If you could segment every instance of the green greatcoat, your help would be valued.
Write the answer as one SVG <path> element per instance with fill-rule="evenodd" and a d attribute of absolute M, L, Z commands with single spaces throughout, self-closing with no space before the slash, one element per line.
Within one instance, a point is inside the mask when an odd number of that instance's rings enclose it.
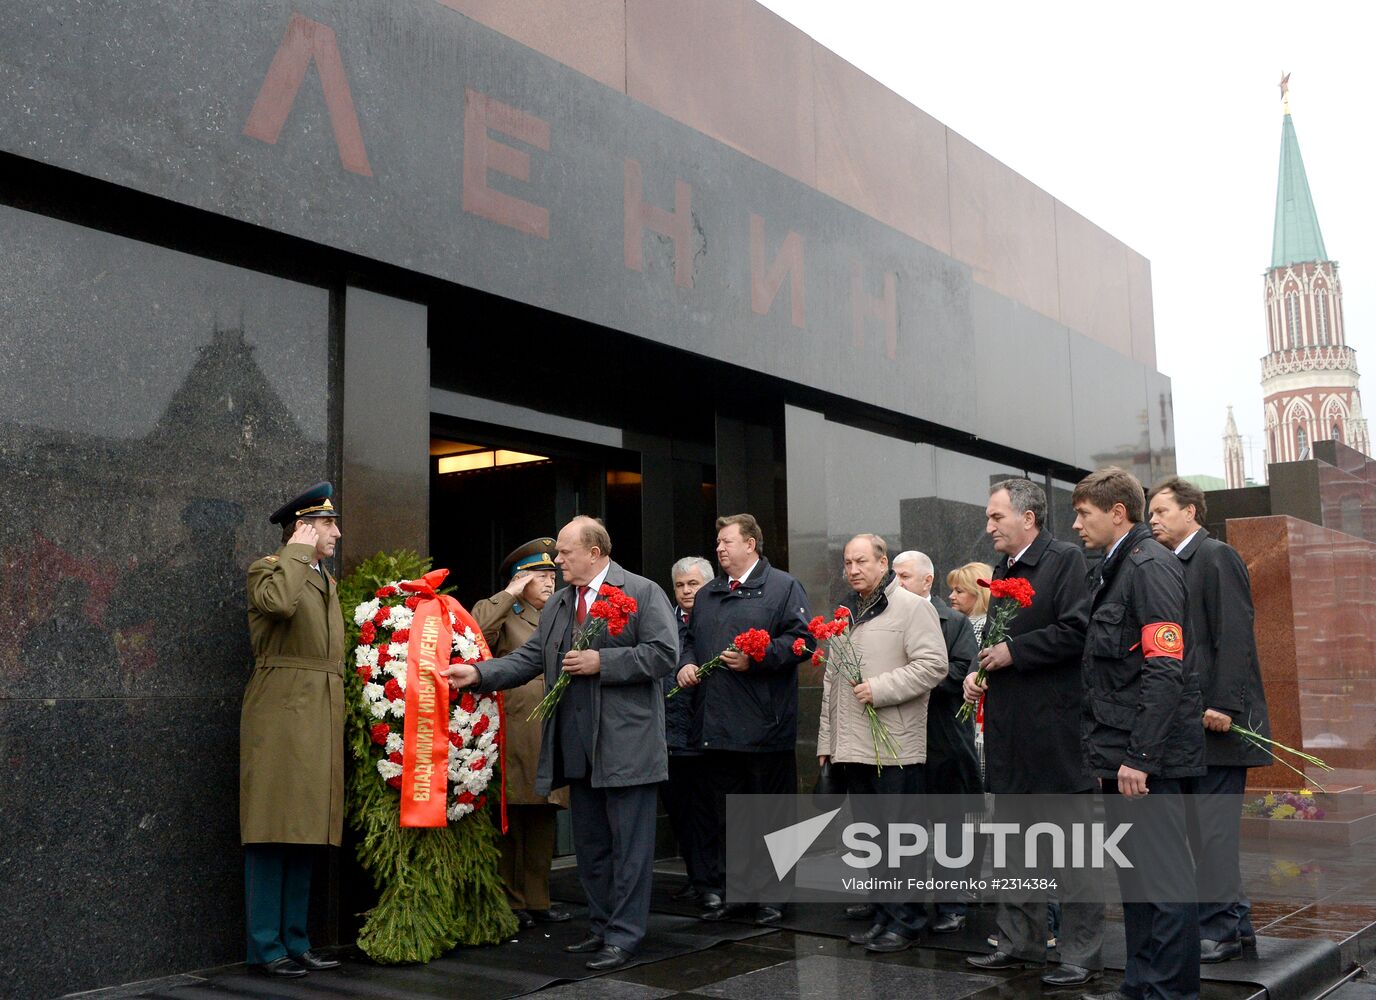
<path fill-rule="evenodd" d="M 341 844 L 343 811 L 344 625 L 334 578 L 323 579 L 311 566 L 313 546 L 290 544 L 250 565 L 248 573 L 248 622 L 256 666 L 243 700 L 240 736 L 240 814 L 242 843 Z"/>

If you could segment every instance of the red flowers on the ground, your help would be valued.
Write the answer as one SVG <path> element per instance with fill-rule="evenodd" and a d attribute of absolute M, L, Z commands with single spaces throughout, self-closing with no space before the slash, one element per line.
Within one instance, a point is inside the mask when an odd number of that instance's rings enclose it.
<path fill-rule="evenodd" d="M 1036 593 L 1030 583 L 1024 578 L 1008 578 L 1001 580 L 977 580 L 978 585 L 990 590 L 991 598 L 1013 598 L 1021 608 L 1029 608 Z"/>
<path fill-rule="evenodd" d="M 370 738 L 375 744 L 384 745 L 390 732 L 390 726 L 385 723 L 377 723 L 370 728 Z"/>
<path fill-rule="evenodd" d="M 733 646 L 756 662 L 761 662 L 766 654 L 771 638 L 768 632 L 763 629 L 753 628 L 737 635 L 733 641 Z"/>

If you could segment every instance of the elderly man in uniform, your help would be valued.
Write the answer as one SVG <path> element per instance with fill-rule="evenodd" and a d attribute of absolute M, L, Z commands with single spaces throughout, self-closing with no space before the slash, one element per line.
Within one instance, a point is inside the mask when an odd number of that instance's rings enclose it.
<path fill-rule="evenodd" d="M 344 625 L 335 582 L 321 562 L 332 555 L 341 536 L 330 483 L 321 483 L 284 504 L 268 520 L 282 528 L 283 547 L 251 564 L 248 573 L 248 621 L 255 664 L 242 705 L 240 818 L 245 860 L 246 923 L 248 963 L 268 975 L 292 979 L 340 964 L 313 953 L 307 935 L 307 915 L 313 859 L 312 845 L 340 846 L 343 814 Z"/>
<path fill-rule="evenodd" d="M 549 889 L 550 865 L 555 847 L 557 810 L 567 806 L 568 794 L 566 788 L 540 796 L 534 789 L 539 758 L 541 725 L 527 718 L 545 694 L 544 678 L 537 677 L 505 694 L 505 788 L 508 811 L 508 833 L 500 839 L 500 871 L 511 907 L 522 929 L 531 929 L 538 923 L 564 922 L 572 917 L 568 911 L 551 908 Z M 495 656 L 502 657 L 521 647 L 538 629 L 541 613 L 555 589 L 555 539 L 546 537 L 531 540 L 507 555 L 499 569 L 499 578 L 509 581 L 503 590 L 472 607 L 473 616 Z"/>
<path fill-rule="evenodd" d="M 672 671 L 678 655 L 677 625 L 662 588 L 610 561 L 611 539 L 601 521 L 582 515 L 569 522 L 557 535 L 555 560 L 569 585 L 552 601 L 531 638 L 512 653 L 477 665 L 455 664 L 446 671 L 454 687 L 476 686 L 484 692 L 515 688 L 541 675 L 549 686 L 566 673 L 571 679 L 549 722 L 543 726 L 536 792 L 547 795 L 553 786 L 570 785 L 574 843 L 580 880 L 589 901 L 590 934 L 564 950 L 594 955 L 585 965 L 594 971 L 608 971 L 628 963 L 647 934 L 655 841 L 656 786 L 668 777 L 661 678 Z M 621 589 L 639 605 L 620 635 L 601 634 L 587 650 L 573 650 L 573 641 L 590 613 L 592 603 L 603 584 Z"/>
<path fill-rule="evenodd" d="M 1083 659 L 1084 701 L 1082 731 L 1087 762 L 1101 785 L 1108 824 L 1130 824 L 1122 843 L 1132 866 L 1117 869 L 1122 896 L 1127 956 L 1123 984 L 1106 998 L 1137 1000 L 1197 1000 L 1200 989 L 1200 945 L 1194 862 L 1189 848 L 1183 790 L 1187 779 L 1204 775 L 1203 703 L 1193 658 L 1184 657 L 1185 577 L 1179 560 L 1155 539 L 1143 519 L 1145 496 L 1139 480 L 1121 468 L 1107 467 L 1082 479 L 1072 494 L 1076 529 L 1087 546 L 1105 552 L 1091 586 L 1091 611 Z M 1128 801 L 1150 795 L 1148 808 L 1134 808 Z"/>

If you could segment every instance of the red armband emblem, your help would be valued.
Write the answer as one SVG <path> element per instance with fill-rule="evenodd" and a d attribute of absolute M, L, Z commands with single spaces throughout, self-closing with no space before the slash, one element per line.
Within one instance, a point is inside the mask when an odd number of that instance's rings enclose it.
<path fill-rule="evenodd" d="M 1159 622 L 1144 626 L 1141 632 L 1141 646 L 1144 657 L 1165 657 L 1179 660 L 1183 658 L 1183 631 L 1180 625 L 1170 622 Z"/>

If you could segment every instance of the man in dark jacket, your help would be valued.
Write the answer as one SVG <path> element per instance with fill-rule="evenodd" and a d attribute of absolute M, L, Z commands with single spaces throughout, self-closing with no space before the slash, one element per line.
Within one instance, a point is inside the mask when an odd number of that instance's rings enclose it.
<path fill-rule="evenodd" d="M 1128 997 L 1198 1000 L 1200 951 L 1194 865 L 1187 840 L 1183 779 L 1204 775 L 1202 702 L 1191 660 L 1184 658 L 1185 579 L 1179 560 L 1155 540 L 1143 520 L 1144 493 L 1139 480 L 1120 468 L 1108 467 L 1084 478 L 1072 493 L 1076 528 L 1087 546 L 1105 551 L 1092 585 L 1092 603 L 1083 664 L 1085 703 L 1082 732 L 1088 764 L 1101 783 L 1109 825 L 1131 824 L 1122 842 L 1133 867 L 1117 869 L 1123 903 L 1127 958 L 1121 993 Z M 1150 809 L 1135 808 L 1129 800 L 1151 795 Z"/>
<path fill-rule="evenodd" d="M 453 665 L 445 672 L 454 687 L 475 687 L 485 692 L 515 688 L 542 674 L 551 689 L 563 673 L 572 678 L 544 728 L 534 792 L 546 796 L 553 787 L 569 784 L 573 837 L 580 881 L 589 901 L 589 937 L 564 949 L 574 953 L 594 953 L 586 967 L 599 972 L 621 967 L 634 955 L 647 932 L 654 855 L 658 784 L 668 777 L 661 678 L 672 671 L 678 657 L 677 625 L 662 588 L 610 561 L 611 540 L 601 521 L 580 515 L 558 533 L 555 559 L 568 585 L 545 605 L 537 631 L 515 652 L 477 665 Z M 573 650 L 573 641 L 589 618 L 592 602 L 603 585 L 618 588 L 638 603 L 619 636 L 603 630 L 588 649 Z"/>
<path fill-rule="evenodd" d="M 805 591 L 796 579 L 769 564 L 763 556 L 763 535 L 756 519 L 748 513 L 718 517 L 716 554 L 722 573 L 697 592 L 680 658 L 678 683 L 686 689 L 701 684 L 693 727 L 693 743 L 704 751 L 704 775 L 713 790 L 712 842 L 705 853 L 710 889 L 703 894 L 703 919 L 716 920 L 754 910 L 754 904 L 741 901 L 725 906 L 725 799 L 728 794 L 796 794 L 796 750 L 798 707 L 797 667 L 803 658 L 791 651 L 795 640 L 807 635 L 808 607 Z M 736 636 L 750 628 L 764 628 L 772 638 L 763 660 L 757 663 L 742 653 L 727 651 Z M 720 655 L 724 665 L 700 681 L 697 667 Z M 782 917 L 778 908 L 761 906 L 756 915 L 763 922 L 775 922 Z"/>
<path fill-rule="evenodd" d="M 1017 611 L 1009 628 L 1009 639 L 979 651 L 987 673 L 984 708 L 986 787 L 996 795 L 995 809 L 1000 821 L 1027 823 L 1038 818 L 1019 811 L 1021 795 L 1041 793 L 1078 793 L 1086 823 L 1092 816 L 1094 780 L 1085 767 L 1080 740 L 1082 693 L 1080 670 L 1089 611 L 1085 559 L 1078 548 L 1045 533 L 1046 497 L 1043 489 L 1025 478 L 994 483 L 988 500 L 986 530 L 1002 558 L 994 569 L 994 578 L 1025 578 L 1036 591 L 1030 607 Z M 1083 985 L 1098 975 L 1101 967 L 1103 909 L 1093 877 L 1072 869 L 1064 872 L 1057 891 L 1062 903 L 1062 927 L 1059 935 L 1060 967 L 1043 974 L 1043 983 L 1054 987 Z M 1049 932 L 1046 899 L 998 900 L 999 946 L 993 954 L 967 959 L 972 966 L 987 969 L 1019 968 L 1045 964 Z M 977 702 L 981 691 L 973 671 L 965 679 L 965 700 Z"/>
<path fill-rule="evenodd" d="M 1183 564 L 1187 593 L 1185 622 L 1186 654 L 1203 692 L 1206 774 L 1185 780 L 1186 803 L 1203 807 L 1190 810 L 1190 832 L 1199 871 L 1222 875 L 1238 890 L 1230 902 L 1200 903 L 1201 962 L 1209 964 L 1240 957 L 1244 943 L 1255 943 L 1248 900 L 1242 893 L 1239 867 L 1240 811 L 1248 767 L 1268 765 L 1271 759 L 1264 749 L 1229 732 L 1234 720 L 1269 738 L 1270 729 L 1253 628 L 1254 615 L 1248 570 L 1237 552 L 1201 527 L 1206 517 L 1205 494 L 1188 481 L 1174 477 L 1154 486 L 1149 501 L 1150 523 L 1155 539 L 1174 551 Z"/>
<path fill-rule="evenodd" d="M 948 655 L 948 675 L 929 695 L 927 718 L 927 754 L 924 779 L 927 794 L 961 797 L 966 804 L 952 815 L 938 817 L 957 827 L 967 814 L 982 809 L 978 756 L 974 740 L 973 720 L 963 722 L 957 717 L 963 703 L 963 682 L 977 663 L 978 644 L 970 618 L 953 610 L 932 591 L 935 575 L 931 558 L 922 552 L 908 549 L 894 557 L 892 567 L 901 587 L 931 603 L 938 615 Z M 936 916 L 927 928 L 934 934 L 955 933 L 964 927 L 967 909 L 965 902 L 941 901 L 935 904 Z"/>

